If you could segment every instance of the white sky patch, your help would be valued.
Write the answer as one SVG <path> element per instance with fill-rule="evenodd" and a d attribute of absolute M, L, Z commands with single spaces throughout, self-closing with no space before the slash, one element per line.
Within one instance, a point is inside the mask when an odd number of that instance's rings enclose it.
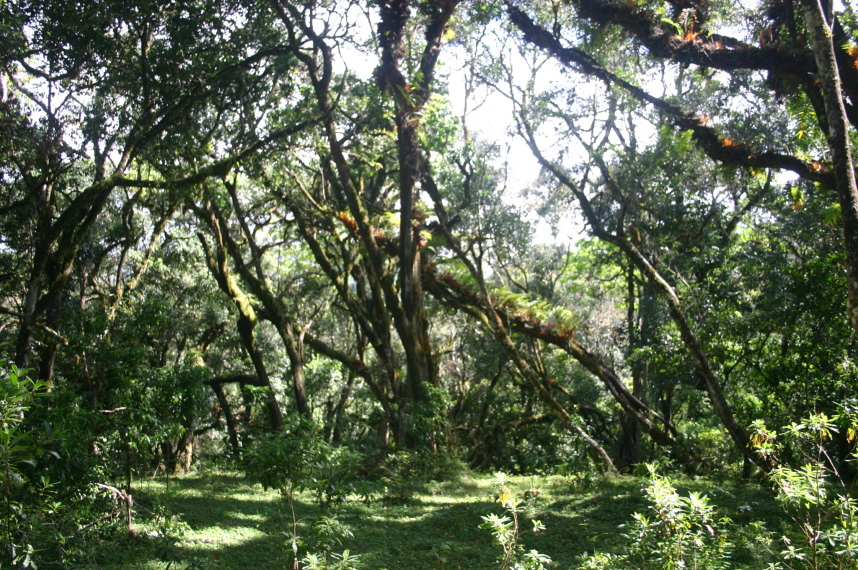
<path fill-rule="evenodd" d="M 446 81 L 449 101 L 455 117 L 463 118 L 467 104 L 466 123 L 472 137 L 496 145 L 499 151 L 498 166 L 506 166 L 506 180 L 504 198 L 508 203 L 528 209 L 523 193 L 537 181 L 541 168 L 527 145 L 514 131 L 513 108 L 508 98 L 492 89 L 486 88 L 468 98 L 466 94 L 466 76 L 459 64 L 457 49 L 442 50 L 442 59 L 439 63 L 438 81 Z M 371 80 L 379 60 L 353 45 L 340 45 L 340 57 L 335 60 L 334 73 L 348 72 L 365 81 Z M 580 221 L 573 220 L 559 228 L 559 234 L 556 238 L 549 223 L 539 219 L 534 212 L 528 219 L 535 225 L 534 241 L 544 244 L 576 241 L 582 228 Z M 356 25 L 366 29 L 366 19 Z M 445 68 L 451 72 L 444 78 Z M 359 17 L 367 18 L 362 13 Z"/>
<path fill-rule="evenodd" d="M 569 216 L 555 228 L 546 220 L 539 217 L 533 208 L 534 204 L 528 204 L 525 191 L 537 183 L 541 168 L 527 144 L 515 131 L 514 110 L 512 102 L 503 94 L 492 88 L 484 87 L 468 96 L 466 82 L 467 65 L 457 68 L 454 62 L 448 81 L 449 100 L 454 114 L 465 121 L 471 137 L 496 145 L 499 149 L 498 166 L 505 167 L 506 174 L 504 200 L 510 204 L 532 212 L 526 217 L 534 226 L 534 241 L 539 244 L 566 244 L 578 240 L 583 226 L 578 216 Z M 556 79 L 557 73 L 549 75 L 550 80 Z M 448 51 L 448 60 L 452 57 Z"/>

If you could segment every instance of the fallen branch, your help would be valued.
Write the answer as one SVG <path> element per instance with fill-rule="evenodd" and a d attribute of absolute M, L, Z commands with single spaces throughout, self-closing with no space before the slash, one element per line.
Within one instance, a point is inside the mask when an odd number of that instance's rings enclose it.
<path fill-rule="evenodd" d="M 127 529 L 130 535 L 134 536 L 138 533 L 132 528 L 132 521 L 131 523 L 133 499 L 131 495 L 125 491 L 112 486 L 96 482 L 95 485 L 105 489 L 111 491 L 119 503 L 124 506 Z"/>

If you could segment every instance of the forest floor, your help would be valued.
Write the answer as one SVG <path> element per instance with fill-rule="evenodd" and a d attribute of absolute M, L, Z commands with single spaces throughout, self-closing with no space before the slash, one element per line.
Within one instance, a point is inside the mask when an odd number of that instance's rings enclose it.
<path fill-rule="evenodd" d="M 287 504 L 277 492 L 248 484 L 240 473 L 208 470 L 177 477 L 140 481 L 134 491 L 137 504 L 133 523 L 136 534 L 105 543 L 90 568 L 185 569 L 189 568 L 248 569 L 291 568 L 288 535 L 292 523 Z M 407 500 L 391 501 L 378 495 L 370 500 L 354 499 L 341 507 L 337 518 L 349 526 L 353 534 L 333 550 L 360 556 L 360 568 L 371 570 L 496 569 L 500 549 L 488 530 L 479 528 L 483 515 L 504 513 L 495 497 L 497 492 L 492 475 L 468 474 L 455 481 L 421 484 Z M 551 557 L 558 569 L 579 568 L 581 555 L 596 552 L 622 553 L 631 540 L 627 535 L 633 514 L 652 512 L 643 490 L 649 482 L 644 478 L 617 476 L 588 480 L 554 477 L 508 477 L 507 485 L 519 496 L 533 496 L 524 518 L 539 518 L 546 528 L 538 534 L 525 533 L 521 539 L 526 549 L 535 549 Z M 784 527 L 784 515 L 770 493 L 754 483 L 697 478 L 674 481 L 683 496 L 692 491 L 707 495 L 720 514 L 733 520 L 731 541 L 736 545 L 730 568 L 766 568 L 766 557 L 742 531 L 755 521 L 765 521 L 770 531 Z M 295 504 L 303 529 L 320 513 L 310 496 Z M 528 521 L 523 521 L 522 529 L 533 527 Z"/>

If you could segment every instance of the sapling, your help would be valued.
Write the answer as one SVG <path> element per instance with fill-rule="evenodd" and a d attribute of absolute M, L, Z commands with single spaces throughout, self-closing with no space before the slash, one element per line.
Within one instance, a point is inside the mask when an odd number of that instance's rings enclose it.
<path fill-rule="evenodd" d="M 521 536 L 525 533 L 520 527 L 519 515 L 524 511 L 521 502 L 517 500 L 514 494 L 505 484 L 505 473 L 496 473 L 497 499 L 505 511 L 504 515 L 491 514 L 481 517 L 484 521 L 479 527 L 491 531 L 501 548 L 502 553 L 498 560 L 501 570 L 544 570 L 551 562 L 551 558 L 533 549 L 524 553 L 524 548 L 519 544 Z M 538 519 L 531 519 L 532 527 L 531 532 L 537 533 L 545 529 L 544 525 Z"/>
<path fill-rule="evenodd" d="M 351 531 L 330 513 L 316 518 L 307 540 L 299 534 L 299 524 L 303 521 L 296 515 L 295 502 L 298 494 L 304 491 L 312 492 L 321 508 L 341 502 L 348 493 L 348 484 L 335 474 L 341 461 L 348 467 L 347 454 L 330 446 L 315 434 L 311 423 L 301 418 L 294 418 L 292 423 L 281 431 L 263 438 L 249 454 L 246 466 L 248 478 L 262 484 L 264 488 L 277 488 L 288 505 L 291 525 L 285 545 L 291 553 L 293 570 L 299 570 L 303 561 L 306 568 L 335 568 L 344 570 L 351 568 L 356 557 L 346 552 L 341 555 L 329 555 L 330 550 L 344 538 L 351 536 Z M 309 554 L 301 560 L 300 551 L 306 552 L 308 546 L 322 548 L 322 554 Z"/>

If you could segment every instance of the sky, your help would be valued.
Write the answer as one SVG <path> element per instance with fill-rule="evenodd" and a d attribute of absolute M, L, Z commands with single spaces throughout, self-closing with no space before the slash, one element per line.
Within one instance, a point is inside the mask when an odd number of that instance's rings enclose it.
<path fill-rule="evenodd" d="M 506 97 L 490 88 L 470 96 L 467 102 L 468 113 L 465 120 L 472 137 L 491 143 L 496 143 L 499 149 L 498 166 L 507 165 L 507 182 L 504 198 L 510 204 L 519 206 L 525 203 L 521 194 L 535 183 L 540 173 L 540 167 L 524 141 L 513 132 L 513 116 L 512 105 Z M 443 45 L 436 75 L 440 90 L 444 88 L 441 82 L 445 82 L 450 105 L 455 116 L 461 118 L 466 104 L 467 53 L 457 42 Z M 376 58 L 345 47 L 340 56 L 336 73 L 347 69 L 362 79 L 369 80 L 378 62 Z M 343 15 L 343 21 L 349 21 L 353 29 L 365 29 L 376 24 L 370 20 L 376 15 L 352 7 L 349 15 Z M 583 228 L 581 220 L 568 220 L 555 240 L 564 245 L 577 240 Z M 550 225 L 538 219 L 535 212 L 529 218 L 535 225 L 534 239 L 539 243 L 550 244 L 555 242 Z M 485 42 L 495 42 L 496 38 L 487 30 L 483 37 Z M 549 73 L 546 77 L 550 81 L 554 77 Z M 492 44 L 491 49 L 502 49 Z"/>

